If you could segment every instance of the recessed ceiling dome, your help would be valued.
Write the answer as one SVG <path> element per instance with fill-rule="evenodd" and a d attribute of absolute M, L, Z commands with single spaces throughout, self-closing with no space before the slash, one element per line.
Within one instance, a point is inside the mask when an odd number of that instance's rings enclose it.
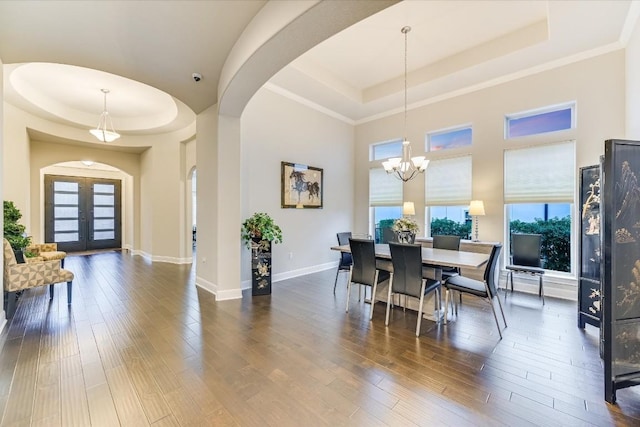
<path fill-rule="evenodd" d="M 116 75 L 92 69 L 62 64 L 42 63 L 17 64 L 11 71 L 9 77 L 11 84 L 17 93 L 30 103 L 54 116 L 66 121 L 91 128 L 96 126 L 103 109 L 103 94 L 101 89 L 109 89 L 108 110 L 117 131 L 144 131 L 166 126 L 176 119 L 179 110 L 174 99 L 166 93 L 148 85 Z"/>

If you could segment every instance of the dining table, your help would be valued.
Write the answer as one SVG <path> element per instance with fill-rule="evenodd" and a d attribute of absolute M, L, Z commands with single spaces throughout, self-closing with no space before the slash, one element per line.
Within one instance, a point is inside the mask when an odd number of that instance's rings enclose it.
<path fill-rule="evenodd" d="M 431 278 L 437 280 L 442 280 L 442 267 L 450 267 L 472 269 L 478 269 L 485 265 L 489 258 L 489 253 L 483 253 L 432 248 L 423 246 L 421 249 L 423 266 L 431 269 Z M 388 262 L 388 266 L 391 267 L 391 256 L 390 249 L 388 244 L 375 244 L 375 252 L 376 260 Z M 422 313 L 424 317 L 431 320 L 440 320 L 444 315 L 444 309 L 434 313 L 433 317 L 427 312 Z M 331 250 L 349 253 L 351 252 L 349 245 L 331 246 Z M 376 300 L 386 301 L 386 291 L 378 287 L 381 292 L 377 292 Z"/>
<path fill-rule="evenodd" d="M 468 268 L 476 269 L 482 267 L 489 260 L 489 254 L 482 253 L 441 249 L 426 247 L 422 247 L 422 261 L 424 265 L 439 270 L 443 267 Z M 391 261 L 391 256 L 388 244 L 375 244 L 375 254 L 377 259 Z M 331 246 L 332 250 L 343 252 L 350 253 L 350 245 Z M 441 277 L 434 277 L 439 280 Z"/>

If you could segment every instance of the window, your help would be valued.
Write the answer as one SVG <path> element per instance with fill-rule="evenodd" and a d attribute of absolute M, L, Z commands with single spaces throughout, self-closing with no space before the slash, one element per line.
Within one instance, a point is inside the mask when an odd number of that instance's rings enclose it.
<path fill-rule="evenodd" d="M 472 156 L 462 156 L 453 158 L 431 161 L 426 172 L 425 195 L 427 210 L 425 217 L 429 226 L 424 228 L 430 230 L 430 235 L 439 234 L 450 234 L 459 235 L 463 238 L 468 238 L 471 230 L 471 222 L 468 216 L 468 208 L 472 195 Z"/>
<path fill-rule="evenodd" d="M 377 160 L 383 160 L 394 157 L 402 157 L 402 140 L 396 140 L 387 142 L 372 144 L 370 147 L 370 160 L 374 161 Z"/>
<path fill-rule="evenodd" d="M 465 127 L 438 131 L 427 134 L 426 149 L 427 152 L 458 148 L 469 146 L 472 144 L 472 129 L 470 125 Z"/>
<path fill-rule="evenodd" d="M 568 105 L 557 106 L 521 113 L 506 116 L 505 135 L 506 139 L 552 132 L 574 128 L 574 117 L 575 103 Z"/>
<path fill-rule="evenodd" d="M 513 232 L 538 233 L 543 235 L 542 248 L 545 269 L 563 272 L 572 272 L 571 243 L 572 215 L 575 179 L 575 145 L 572 141 L 549 145 L 539 146 L 523 149 L 505 151 L 504 197 L 508 221 L 507 232 L 508 237 Z"/>
<path fill-rule="evenodd" d="M 403 195 L 402 190 L 402 181 L 390 176 L 381 168 L 370 169 L 369 180 L 369 205 L 372 209 L 373 225 L 369 228 L 373 229 L 376 242 L 383 240 L 383 235 L 384 229 L 390 227 L 395 219 L 400 218 L 402 214 Z"/>

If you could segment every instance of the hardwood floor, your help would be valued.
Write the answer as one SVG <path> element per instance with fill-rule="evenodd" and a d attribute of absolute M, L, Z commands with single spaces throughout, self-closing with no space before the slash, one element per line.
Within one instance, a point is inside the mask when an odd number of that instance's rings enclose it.
<path fill-rule="evenodd" d="M 73 304 L 67 307 L 65 284 L 58 284 L 51 304 L 45 287 L 23 293 L 15 317 L 0 336 L 0 417 L 2 426 L 190 426 L 195 425 L 290 426 L 357 425 L 367 426 L 450 425 L 460 426 L 495 425 L 527 426 L 608 425 L 640 425 L 640 391 L 637 387 L 618 391 L 618 405 L 607 405 L 603 398 L 603 369 L 598 353 L 598 332 L 588 325 L 586 332 L 576 327 L 576 303 L 547 298 L 544 308 L 536 296 L 519 294 L 507 297 L 505 309 L 509 325 L 501 342 L 487 304 L 466 297 L 458 315 L 446 326 L 423 320 L 421 338 L 414 337 L 416 312 L 395 309 L 389 327 L 384 326 L 385 305 L 376 304 L 373 321 L 368 320 L 370 306 L 352 299 L 349 313 L 344 313 L 346 273 L 339 280 L 337 294 L 332 295 L 334 270 L 274 283 L 273 295 L 217 303 L 211 295 L 195 287 L 191 267 L 147 262 L 141 258 L 114 252 L 66 258 L 66 267 L 75 272 Z"/>

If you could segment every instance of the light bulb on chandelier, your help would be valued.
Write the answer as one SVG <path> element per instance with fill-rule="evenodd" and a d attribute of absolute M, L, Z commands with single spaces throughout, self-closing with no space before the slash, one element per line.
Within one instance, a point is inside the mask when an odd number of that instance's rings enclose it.
<path fill-rule="evenodd" d="M 411 148 L 410 143 L 407 138 L 407 78 L 408 71 L 407 60 L 407 34 L 411 31 L 411 27 L 405 26 L 400 30 L 404 35 L 404 44 L 405 48 L 404 55 L 404 134 L 402 146 L 402 157 L 391 158 L 386 161 L 381 162 L 387 174 L 391 174 L 404 182 L 406 182 L 416 177 L 418 173 L 424 173 L 429 163 L 425 156 L 411 156 Z"/>
<path fill-rule="evenodd" d="M 91 129 L 89 132 L 93 135 L 99 140 L 103 142 L 111 142 L 121 137 L 114 129 L 111 117 L 107 110 L 106 99 L 107 95 L 110 91 L 107 89 L 101 89 L 104 95 L 104 108 L 102 113 L 99 119 L 98 125 L 95 129 Z"/>

